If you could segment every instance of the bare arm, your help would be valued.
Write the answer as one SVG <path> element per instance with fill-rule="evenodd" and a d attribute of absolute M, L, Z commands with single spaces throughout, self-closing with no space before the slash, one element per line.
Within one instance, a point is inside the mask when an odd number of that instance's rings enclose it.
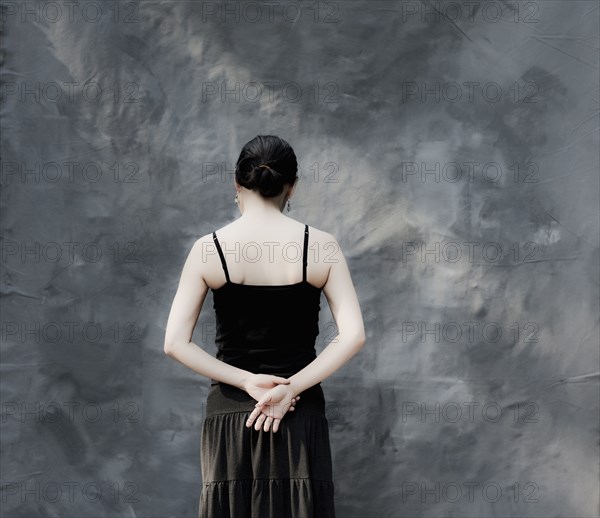
<path fill-rule="evenodd" d="M 203 273 L 206 263 L 206 253 L 216 250 L 209 234 L 198 240 L 192 248 L 184 265 L 179 284 L 171 309 L 167 323 L 164 346 L 164 353 L 200 374 L 244 390 L 246 380 L 251 373 L 247 371 L 225 363 L 212 356 L 191 341 L 192 335 L 201 309 L 209 288 L 203 277 Z"/>
<path fill-rule="evenodd" d="M 324 287 L 324 292 L 339 332 L 332 341 L 311 363 L 289 378 L 294 396 L 313 386 L 329 376 L 352 358 L 363 346 L 366 340 L 362 316 L 356 293 L 346 261 L 337 241 L 332 235 L 330 240 L 336 247 L 337 251 L 334 256 L 327 281 Z"/>

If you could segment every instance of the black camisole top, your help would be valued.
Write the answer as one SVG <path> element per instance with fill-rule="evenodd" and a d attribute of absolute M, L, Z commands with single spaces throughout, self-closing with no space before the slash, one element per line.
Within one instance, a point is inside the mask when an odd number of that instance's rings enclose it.
<path fill-rule="evenodd" d="M 215 231 L 213 237 L 226 278 L 226 283 L 218 289 L 212 289 L 216 323 L 216 333 L 217 359 L 253 373 L 270 374 L 288 377 L 302 369 L 316 358 L 315 344 L 319 331 L 318 323 L 322 288 L 317 288 L 306 281 L 308 234 L 308 225 L 304 225 L 303 272 L 302 282 L 288 285 L 252 285 L 231 283 L 224 255 Z M 211 380 L 211 385 L 219 384 L 217 380 Z"/>

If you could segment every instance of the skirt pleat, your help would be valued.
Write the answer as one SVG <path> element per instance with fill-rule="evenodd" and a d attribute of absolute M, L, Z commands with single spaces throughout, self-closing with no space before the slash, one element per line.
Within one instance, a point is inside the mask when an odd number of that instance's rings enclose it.
<path fill-rule="evenodd" d="M 200 499 L 199 518 L 335 518 L 334 491 L 328 424 L 325 414 L 325 401 L 320 383 L 303 392 L 293 411 L 285 414 L 276 433 L 246 427 L 245 423 L 256 402 L 245 392 L 227 384 L 219 383 L 211 386 L 207 400 L 201 440 L 201 466 L 203 483 Z"/>

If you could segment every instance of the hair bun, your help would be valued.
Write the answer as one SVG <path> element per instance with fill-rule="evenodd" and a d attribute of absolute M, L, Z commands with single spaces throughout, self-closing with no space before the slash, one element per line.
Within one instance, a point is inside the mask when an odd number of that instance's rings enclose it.
<path fill-rule="evenodd" d="M 259 164 L 257 167 L 260 169 L 262 169 L 270 171 L 276 174 L 280 174 L 269 166 L 270 165 L 264 164 Z"/>
<path fill-rule="evenodd" d="M 282 174 L 270 167 L 269 165 L 265 164 L 260 164 L 256 166 L 255 166 L 254 170 L 258 170 L 258 175 L 261 179 L 265 179 L 267 174 L 270 175 L 274 178 L 278 178 Z"/>
<path fill-rule="evenodd" d="M 264 198 L 270 198 L 280 194 L 286 184 L 293 185 L 297 177 L 297 163 L 295 155 L 289 144 L 279 137 L 268 135 L 260 135 L 245 145 L 236 163 L 236 180 L 240 185 L 249 189 L 258 191 Z"/>
<path fill-rule="evenodd" d="M 257 187 L 259 191 L 264 195 L 271 195 L 278 194 L 282 189 L 281 178 L 282 174 L 272 168 L 267 164 L 262 163 L 254 166 L 252 170 L 253 176 L 254 178 L 252 182 L 253 186 Z"/>

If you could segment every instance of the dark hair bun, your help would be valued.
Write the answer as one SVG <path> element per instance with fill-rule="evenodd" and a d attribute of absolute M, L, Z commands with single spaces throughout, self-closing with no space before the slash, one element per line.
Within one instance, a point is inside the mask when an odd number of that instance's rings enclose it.
<path fill-rule="evenodd" d="M 265 198 L 275 197 L 283 191 L 284 185 L 293 183 L 297 177 L 297 163 L 295 155 L 289 144 L 279 137 L 267 135 L 256 137 L 244 146 L 236 164 L 236 179 L 239 184 L 251 190 L 256 190 Z"/>
<path fill-rule="evenodd" d="M 281 193 L 283 189 L 282 175 L 267 165 L 261 164 L 254 167 L 251 171 L 249 181 L 260 193 L 264 197 L 269 198 L 277 195 Z"/>

